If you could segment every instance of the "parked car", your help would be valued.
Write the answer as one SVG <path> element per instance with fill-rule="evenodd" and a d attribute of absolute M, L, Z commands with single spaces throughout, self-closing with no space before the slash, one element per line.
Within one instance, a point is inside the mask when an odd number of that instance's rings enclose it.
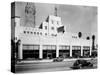
<path fill-rule="evenodd" d="M 60 57 L 56 57 L 58 58 L 54 58 L 53 61 L 54 62 L 60 62 L 64 60 L 64 58 Z"/>
<path fill-rule="evenodd" d="M 90 61 L 81 59 L 77 59 L 79 60 L 76 60 L 71 68 L 74 69 L 78 69 L 85 68 L 89 68 L 93 67 L 93 63 Z"/>

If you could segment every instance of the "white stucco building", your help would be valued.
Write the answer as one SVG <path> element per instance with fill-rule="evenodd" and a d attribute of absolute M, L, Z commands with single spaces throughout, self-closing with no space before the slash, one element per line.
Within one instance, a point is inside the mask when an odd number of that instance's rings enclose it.
<path fill-rule="evenodd" d="M 29 58 L 36 59 L 50 59 L 62 56 L 62 57 L 67 58 L 72 57 L 76 58 L 82 56 L 87 57 L 91 55 L 91 50 L 92 42 L 91 38 L 90 40 L 84 39 L 78 37 L 78 33 L 72 33 L 66 32 L 66 28 L 62 24 L 61 18 L 57 16 L 49 15 L 46 20 L 47 21 L 42 22 L 40 26 L 35 28 L 29 27 L 27 27 L 20 25 L 20 20 L 21 18 L 16 16 L 12 18 L 12 39 L 14 39 L 16 43 L 19 39 L 20 41 L 20 45 L 18 47 L 18 58 L 21 59 L 25 59 Z"/>

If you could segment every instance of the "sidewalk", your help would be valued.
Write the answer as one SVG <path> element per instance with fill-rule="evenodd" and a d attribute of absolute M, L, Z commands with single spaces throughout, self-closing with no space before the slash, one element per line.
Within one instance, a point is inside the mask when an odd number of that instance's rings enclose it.
<path fill-rule="evenodd" d="M 44 59 L 42 60 L 23 60 L 19 62 L 20 61 L 17 62 L 18 64 L 23 63 L 38 63 L 49 62 L 53 62 L 53 59 Z M 78 59 L 80 59 L 80 58 L 67 58 L 67 59 L 62 60 L 65 61 L 74 61 Z M 81 59 L 90 60 L 92 58 L 82 58 Z"/>

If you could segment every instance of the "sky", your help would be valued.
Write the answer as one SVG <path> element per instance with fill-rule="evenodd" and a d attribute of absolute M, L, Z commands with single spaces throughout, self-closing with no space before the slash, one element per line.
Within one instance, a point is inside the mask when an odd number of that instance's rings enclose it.
<path fill-rule="evenodd" d="M 58 4 L 52 4 L 40 3 L 36 3 L 34 4 L 36 8 L 36 26 L 39 26 L 48 16 L 49 15 L 54 15 L 54 8 L 56 5 L 57 9 L 57 13 L 60 18 L 61 16 L 62 23 L 65 27 L 66 25 L 66 30 L 67 32 L 71 32 L 75 33 L 82 32 L 84 37 L 89 36 L 91 37 L 93 34 L 96 36 L 97 39 L 97 15 L 98 15 L 97 11 L 97 7 L 91 6 L 86 6 L 72 5 L 68 5 L 64 4 L 66 5 Z M 21 25 L 25 26 L 29 26 L 26 24 L 26 20 L 25 7 L 27 3 L 23 2 L 25 3 L 21 2 L 17 2 L 19 3 L 16 3 L 16 16 L 20 16 L 21 18 Z M 31 24 L 33 25 L 29 25 L 32 27 L 34 27 L 34 24 Z M 30 3 L 30 5 L 34 5 L 32 4 L 34 3 Z M 32 20 L 33 22 L 33 17 Z"/>

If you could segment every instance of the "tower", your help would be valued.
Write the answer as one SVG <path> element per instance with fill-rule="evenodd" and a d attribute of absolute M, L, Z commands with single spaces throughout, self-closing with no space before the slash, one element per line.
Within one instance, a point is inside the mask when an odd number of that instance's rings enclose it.
<path fill-rule="evenodd" d="M 54 15 L 57 16 L 57 7 L 55 5 L 54 11 Z"/>
<path fill-rule="evenodd" d="M 35 27 L 36 23 L 35 21 L 36 15 L 36 11 L 35 4 L 33 3 L 27 3 L 25 7 L 25 23 L 28 27 L 29 26 Z"/>

